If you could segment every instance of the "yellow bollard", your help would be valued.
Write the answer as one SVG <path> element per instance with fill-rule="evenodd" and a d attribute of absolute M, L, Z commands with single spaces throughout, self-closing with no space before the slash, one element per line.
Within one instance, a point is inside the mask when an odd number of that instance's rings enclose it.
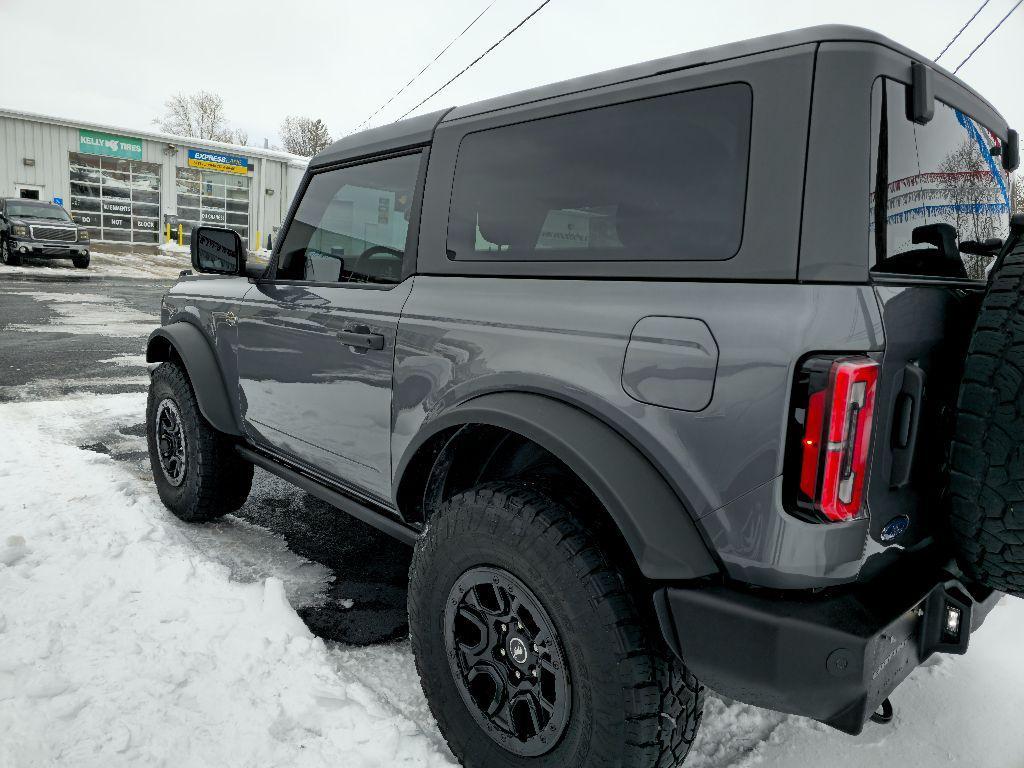
<path fill-rule="evenodd" d="M 183 245 L 183 225 L 179 223 L 178 228 L 178 245 L 181 246 Z"/>
<path fill-rule="evenodd" d="M 256 247 L 252 250 L 256 251 L 261 249 L 261 233 L 258 229 L 256 232 L 256 241 L 255 239 Z"/>
<path fill-rule="evenodd" d="M 166 242 L 169 243 L 171 242 L 171 233 L 170 224 L 168 221 L 165 225 L 165 232 Z"/>

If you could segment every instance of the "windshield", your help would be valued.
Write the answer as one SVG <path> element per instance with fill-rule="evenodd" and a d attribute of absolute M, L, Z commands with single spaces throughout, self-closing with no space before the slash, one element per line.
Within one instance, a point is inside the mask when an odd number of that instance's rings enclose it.
<path fill-rule="evenodd" d="M 61 221 L 70 221 L 70 218 L 64 209 L 56 205 L 43 205 L 23 203 L 12 201 L 7 202 L 7 215 L 11 218 L 16 218 L 20 217 L 49 219 Z"/>
<path fill-rule="evenodd" d="M 872 192 L 869 209 L 869 226 L 872 233 L 873 271 L 972 279 L 983 279 L 997 249 L 993 242 L 1007 238 L 1015 180 L 1001 165 L 999 154 L 1002 143 L 996 134 L 964 113 L 936 100 L 934 118 L 923 126 L 908 121 L 905 111 L 905 86 L 885 79 L 876 83 L 873 96 Z"/>

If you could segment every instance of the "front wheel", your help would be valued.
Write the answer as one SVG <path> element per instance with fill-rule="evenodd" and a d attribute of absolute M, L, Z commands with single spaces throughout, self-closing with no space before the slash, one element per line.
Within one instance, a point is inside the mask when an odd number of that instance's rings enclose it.
<path fill-rule="evenodd" d="M 545 766 L 667 768 L 683 761 L 697 733 L 703 708 L 704 687 L 666 647 L 645 604 L 650 597 L 631 563 L 618 565 L 598 537 L 563 505 L 520 484 L 487 484 L 447 500 L 431 518 L 427 531 L 416 546 L 410 571 L 409 609 L 411 636 L 417 667 L 428 703 L 453 753 L 467 768 Z"/>
<path fill-rule="evenodd" d="M 85 255 L 83 256 L 76 256 L 72 258 L 74 268 L 84 269 L 89 267 L 90 261 L 90 255 Z"/>
<path fill-rule="evenodd" d="M 190 382 L 183 368 L 175 362 L 164 362 L 153 371 L 147 404 L 147 440 L 154 479 L 161 500 L 176 516 L 187 522 L 205 522 L 241 508 L 250 492 L 254 468 L 237 454 L 230 437 L 216 430 L 202 415 Z"/>
<path fill-rule="evenodd" d="M 9 266 L 18 266 L 22 263 L 20 254 L 19 254 L 12 250 L 8 241 L 2 240 L 0 243 L 0 262 Z"/>

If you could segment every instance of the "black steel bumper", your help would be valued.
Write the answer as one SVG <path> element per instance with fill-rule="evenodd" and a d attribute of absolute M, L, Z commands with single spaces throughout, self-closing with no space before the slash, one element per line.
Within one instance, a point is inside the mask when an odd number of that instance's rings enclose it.
<path fill-rule="evenodd" d="M 965 654 L 970 637 L 1002 595 L 976 586 L 969 588 L 948 573 L 928 569 L 927 576 L 919 572 L 891 573 L 869 585 L 859 585 L 841 594 L 826 596 L 755 593 L 719 585 L 699 588 L 664 588 L 654 593 L 655 605 L 667 643 L 702 681 L 718 693 L 746 703 L 815 719 L 847 733 L 859 734 L 868 718 L 906 677 L 934 652 Z M 959 616 L 959 632 L 948 632 L 946 623 L 951 615 Z"/>
<path fill-rule="evenodd" d="M 88 254 L 91 250 L 91 243 L 86 241 L 77 241 L 73 243 L 58 241 L 12 240 L 10 244 L 11 250 L 25 256 L 68 258 Z"/>

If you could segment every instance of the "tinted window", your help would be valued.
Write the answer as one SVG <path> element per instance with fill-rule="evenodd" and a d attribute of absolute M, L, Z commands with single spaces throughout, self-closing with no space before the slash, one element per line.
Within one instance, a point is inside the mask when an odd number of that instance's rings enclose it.
<path fill-rule="evenodd" d="M 18 217 L 48 219 L 52 219 L 62 221 L 69 221 L 70 217 L 63 208 L 53 205 L 35 205 L 10 201 L 7 207 L 7 215 L 13 218 Z"/>
<path fill-rule="evenodd" d="M 524 260 L 720 260 L 735 256 L 741 241 L 749 149 L 752 94 L 748 85 L 733 84 L 714 88 L 647 99 L 513 125 L 466 135 L 459 148 L 448 233 L 449 257 L 457 259 Z"/>
<path fill-rule="evenodd" d="M 906 118 L 906 86 L 892 81 L 878 80 L 873 91 L 872 193 L 869 208 L 873 270 L 883 272 L 983 279 L 991 257 L 959 253 L 959 244 L 965 241 L 981 241 L 1008 236 L 1011 179 L 991 150 L 1002 143 L 996 135 L 964 113 L 937 101 L 933 120 L 919 126 Z"/>
<path fill-rule="evenodd" d="M 305 280 L 323 282 L 358 282 L 395 283 L 400 282 L 413 197 L 421 155 L 414 154 L 321 173 L 311 179 L 282 243 L 277 270 L 278 279 Z"/>

